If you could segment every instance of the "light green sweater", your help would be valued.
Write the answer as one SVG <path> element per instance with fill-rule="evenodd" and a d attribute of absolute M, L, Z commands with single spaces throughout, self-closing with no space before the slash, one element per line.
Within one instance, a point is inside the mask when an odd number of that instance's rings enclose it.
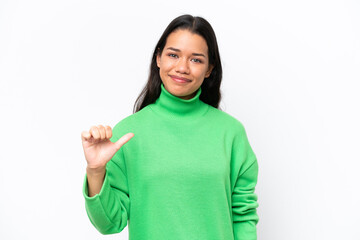
<path fill-rule="evenodd" d="M 186 101 L 171 94 L 161 84 L 161 93 L 156 102 L 127 117 L 114 126 L 111 141 L 115 142 L 126 133 L 133 132 L 135 136 L 119 150 L 107 164 L 104 182 L 100 193 L 92 197 L 88 197 L 87 181 L 85 176 L 83 192 L 87 214 L 92 224 L 103 234 L 119 233 L 128 225 L 129 240 L 257 240 L 256 226 L 258 219 L 256 208 L 258 207 L 257 196 L 254 192 L 258 174 L 258 161 L 248 141 L 243 125 L 232 116 L 200 101 L 201 87 L 195 97 Z"/>

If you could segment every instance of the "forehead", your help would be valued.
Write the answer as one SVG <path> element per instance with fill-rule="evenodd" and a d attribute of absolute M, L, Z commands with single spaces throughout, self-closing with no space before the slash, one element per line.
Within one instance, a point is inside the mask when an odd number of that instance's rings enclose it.
<path fill-rule="evenodd" d="M 202 53 L 207 56 L 208 48 L 207 44 L 204 38 L 198 34 L 193 33 L 188 30 L 186 30 L 180 29 L 173 32 L 168 36 L 164 50 L 165 49 L 166 51 L 166 48 L 171 47 L 176 48 L 183 52 L 198 53 Z"/>

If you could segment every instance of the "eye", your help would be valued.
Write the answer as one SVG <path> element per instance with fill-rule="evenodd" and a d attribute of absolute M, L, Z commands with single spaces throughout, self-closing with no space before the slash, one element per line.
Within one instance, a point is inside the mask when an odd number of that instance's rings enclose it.
<path fill-rule="evenodd" d="M 171 53 L 167 55 L 174 58 L 178 57 L 176 56 L 178 55 Z"/>
<path fill-rule="evenodd" d="M 199 59 L 198 59 L 194 58 L 196 59 L 193 59 L 191 60 L 198 63 L 202 63 L 203 62 Z"/>

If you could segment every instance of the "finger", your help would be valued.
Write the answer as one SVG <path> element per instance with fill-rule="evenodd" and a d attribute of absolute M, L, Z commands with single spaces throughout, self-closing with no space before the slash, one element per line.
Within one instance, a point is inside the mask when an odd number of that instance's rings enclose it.
<path fill-rule="evenodd" d="M 105 126 L 106 132 L 106 138 L 109 139 L 112 137 L 112 128 L 109 126 Z"/>
<path fill-rule="evenodd" d="M 119 139 L 119 140 L 115 142 L 117 150 L 118 149 L 119 149 L 133 137 L 135 135 L 132 133 L 128 133 L 126 134 Z"/>
<path fill-rule="evenodd" d="M 103 140 L 104 140 L 106 136 L 106 132 L 104 126 L 100 125 L 98 125 L 98 129 L 100 134 L 100 139 Z"/>
<path fill-rule="evenodd" d="M 96 126 L 92 126 L 90 130 L 90 133 L 95 140 L 99 140 L 100 138 L 100 134 L 98 128 Z"/>
<path fill-rule="evenodd" d="M 84 130 L 81 134 L 82 141 L 87 141 L 91 138 L 91 134 L 89 132 L 85 131 Z"/>

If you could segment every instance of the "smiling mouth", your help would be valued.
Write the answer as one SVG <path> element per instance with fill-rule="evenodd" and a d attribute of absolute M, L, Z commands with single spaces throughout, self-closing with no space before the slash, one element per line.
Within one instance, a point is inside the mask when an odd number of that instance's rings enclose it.
<path fill-rule="evenodd" d="M 184 78 L 172 75 L 169 75 L 173 80 L 180 83 L 184 83 L 191 82 L 191 80 L 186 78 Z"/>

